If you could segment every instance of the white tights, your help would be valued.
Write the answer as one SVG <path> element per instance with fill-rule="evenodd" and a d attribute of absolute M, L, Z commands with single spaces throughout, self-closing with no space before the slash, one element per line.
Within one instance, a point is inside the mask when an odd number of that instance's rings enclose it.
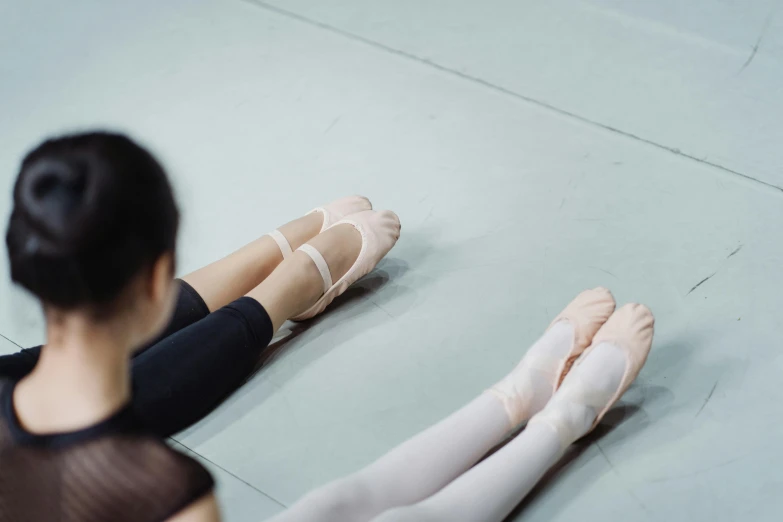
<path fill-rule="evenodd" d="M 625 361 L 620 350 L 611 345 L 602 344 L 581 364 L 574 367 L 543 414 L 554 413 L 555 418 L 568 421 L 559 423 L 533 422 L 518 436 L 495 454 L 475 465 L 486 453 L 505 439 L 515 428 L 503 403 L 492 393 L 484 393 L 450 416 L 398 446 L 363 470 L 319 488 L 306 495 L 286 511 L 273 518 L 269 522 L 476 522 L 500 522 L 505 518 L 563 453 L 568 445 L 589 429 L 598 412 L 592 408 L 573 402 L 573 393 L 567 393 L 569 381 L 575 373 L 574 381 L 583 383 L 597 377 L 601 384 L 595 392 L 609 399 L 622 377 Z M 567 350 L 574 335 L 570 325 L 557 324 L 528 351 L 545 350 L 560 352 Z M 519 397 L 526 404 L 536 403 L 535 408 L 527 411 L 523 422 L 543 407 L 552 392 L 539 373 L 528 377 L 537 384 L 522 387 L 526 394 L 536 395 L 535 399 Z M 523 364 L 509 376 L 519 381 L 527 376 L 518 374 Z"/>

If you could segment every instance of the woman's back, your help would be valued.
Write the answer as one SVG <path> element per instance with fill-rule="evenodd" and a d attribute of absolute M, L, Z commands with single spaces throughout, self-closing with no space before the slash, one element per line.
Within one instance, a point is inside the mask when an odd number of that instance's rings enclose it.
<path fill-rule="evenodd" d="M 104 421 L 82 430 L 60 434 L 38 435 L 27 432 L 19 423 L 14 411 L 12 397 L 14 382 L 0 380 L 0 522 L 36 522 L 54 520 L 65 522 L 131 521 L 140 522 L 166 520 L 209 492 L 214 485 L 211 476 L 198 462 L 175 451 L 154 437 L 146 435 L 134 418 L 130 408 L 125 408 Z"/>

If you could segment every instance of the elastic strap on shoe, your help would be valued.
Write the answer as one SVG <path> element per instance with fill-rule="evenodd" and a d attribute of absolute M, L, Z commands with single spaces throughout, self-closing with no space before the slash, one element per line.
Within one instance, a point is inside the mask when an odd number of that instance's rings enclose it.
<path fill-rule="evenodd" d="M 324 286 L 323 292 L 326 293 L 333 285 L 330 271 L 327 263 L 319 251 L 310 245 L 308 244 L 304 244 L 296 250 L 306 253 L 311 258 L 318 269 L 323 280 Z"/>
<path fill-rule="evenodd" d="M 282 233 L 278 230 L 274 230 L 268 234 L 276 243 L 280 249 L 284 259 L 287 259 L 293 253 L 291 247 L 289 243 Z"/>

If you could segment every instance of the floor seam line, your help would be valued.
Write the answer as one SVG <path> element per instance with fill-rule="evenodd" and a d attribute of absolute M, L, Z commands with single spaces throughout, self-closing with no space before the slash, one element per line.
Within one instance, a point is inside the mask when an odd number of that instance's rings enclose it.
<path fill-rule="evenodd" d="M 1 337 L 11 343 L 18 347 L 18 348 L 23 349 L 23 347 L 19 344 L 14 341 L 8 337 L 2 334 L 0 334 L 0 338 Z"/>
<path fill-rule="evenodd" d="M 233 477 L 265 497 L 277 504 L 286 510 L 288 506 L 270 495 L 259 489 L 257 487 L 220 465 L 177 440 L 172 437 L 171 440 L 177 444 L 185 448 L 189 451 L 221 470 Z"/>
<path fill-rule="evenodd" d="M 778 194 L 783 193 L 783 187 L 762 180 L 727 167 L 684 152 L 676 147 L 668 146 L 569 111 L 492 83 L 488 81 L 431 61 L 331 25 L 267 3 L 260 0 L 239 0 L 243 2 L 311 26 L 317 27 L 351 40 L 356 41 L 374 48 L 438 70 L 471 83 L 480 85 L 494 91 L 539 107 L 580 122 L 658 149 L 705 166 L 713 168 L 731 176 L 735 176 L 754 183 L 765 189 L 771 190 Z"/>

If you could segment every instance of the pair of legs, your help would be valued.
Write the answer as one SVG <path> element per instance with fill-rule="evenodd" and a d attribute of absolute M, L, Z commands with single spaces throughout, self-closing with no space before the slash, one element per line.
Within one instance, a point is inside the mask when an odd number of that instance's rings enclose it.
<path fill-rule="evenodd" d="M 520 364 L 497 385 L 445 419 L 400 445 L 361 471 L 311 492 L 286 511 L 272 518 L 270 522 L 500 522 L 506 517 L 574 441 L 589 432 L 629 385 L 644 362 L 652 339 L 652 317 L 647 309 L 638 305 L 628 305 L 614 313 L 614 300 L 608 291 L 597 289 L 580 295 L 553 324 L 550 328 L 528 351 Z M 497 452 L 476 465 L 481 458 L 526 422 L 527 428 Z"/>
<path fill-rule="evenodd" d="M 132 360 L 133 406 L 140 420 L 157 435 L 169 436 L 188 427 L 202 418 L 242 384 L 255 368 L 261 354 L 284 321 L 305 310 L 323 294 L 323 280 L 312 260 L 303 252 L 295 252 L 284 261 L 280 246 L 269 236 L 263 236 L 230 255 L 184 277 L 180 284 L 180 294 L 172 320 L 160 337 L 138 351 Z M 338 277 L 348 270 L 358 255 L 363 240 L 357 230 L 349 225 L 339 225 L 321 232 L 325 217 L 319 213 L 312 213 L 278 228 L 293 250 L 308 242 L 321 253 L 333 275 Z M 0 377 L 17 380 L 28 374 L 37 362 L 42 347 L 36 347 L 0 358 Z"/>

